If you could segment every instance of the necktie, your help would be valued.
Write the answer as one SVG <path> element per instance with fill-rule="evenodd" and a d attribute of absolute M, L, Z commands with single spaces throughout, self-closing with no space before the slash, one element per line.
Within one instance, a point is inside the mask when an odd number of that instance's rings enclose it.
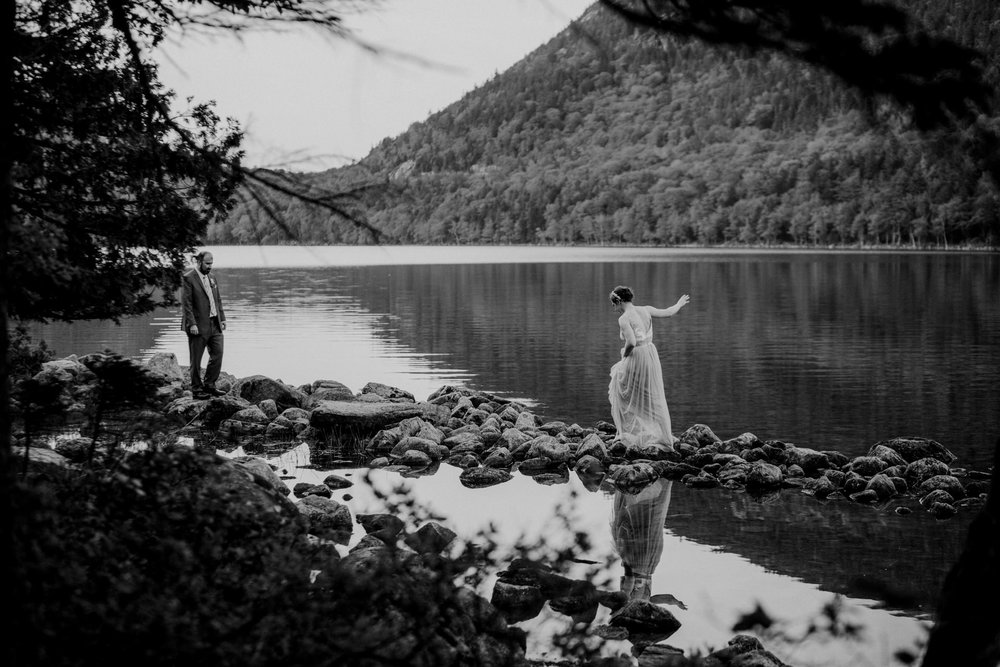
<path fill-rule="evenodd" d="M 217 317 L 218 313 L 217 312 L 214 295 L 207 275 L 199 272 L 205 290 L 209 298 L 210 306 L 210 317 Z"/>

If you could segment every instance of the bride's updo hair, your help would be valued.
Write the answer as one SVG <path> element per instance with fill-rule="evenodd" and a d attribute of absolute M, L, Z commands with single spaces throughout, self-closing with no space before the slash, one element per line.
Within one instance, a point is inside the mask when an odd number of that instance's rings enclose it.
<path fill-rule="evenodd" d="M 613 304 L 617 305 L 622 302 L 632 302 L 634 295 L 630 287 L 624 286 L 616 286 L 610 294 L 610 299 Z"/>

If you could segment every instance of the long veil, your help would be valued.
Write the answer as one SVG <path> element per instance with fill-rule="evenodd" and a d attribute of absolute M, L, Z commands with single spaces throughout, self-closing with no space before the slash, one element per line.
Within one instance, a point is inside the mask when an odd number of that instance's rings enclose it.
<path fill-rule="evenodd" d="M 651 594 L 651 577 L 662 556 L 664 539 L 665 521 L 671 497 L 672 482 L 662 478 L 643 488 L 638 494 L 630 494 L 617 491 L 614 496 L 611 527 L 614 544 L 623 563 L 625 574 L 622 580 L 622 590 L 632 598 L 649 599 Z"/>

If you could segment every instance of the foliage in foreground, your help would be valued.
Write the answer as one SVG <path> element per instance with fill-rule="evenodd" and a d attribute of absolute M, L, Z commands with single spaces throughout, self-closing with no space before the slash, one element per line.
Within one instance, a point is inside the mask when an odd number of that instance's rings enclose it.
<path fill-rule="evenodd" d="M 457 569 L 444 565 L 435 571 L 412 559 L 380 559 L 376 567 L 349 568 L 329 548 L 310 545 L 303 519 L 287 500 L 262 492 L 249 477 L 220 462 L 215 454 L 187 448 L 137 453 L 82 472 L 37 474 L 17 487 L 15 496 L 16 606 L 21 610 L 14 622 L 15 651 L 18 665 L 75 665 L 104 663 L 113 655 L 124 663 L 149 665 L 208 664 L 219 665 L 308 664 L 475 664 L 460 652 L 445 651 L 436 637 L 469 621 L 470 595 L 452 581 Z"/>

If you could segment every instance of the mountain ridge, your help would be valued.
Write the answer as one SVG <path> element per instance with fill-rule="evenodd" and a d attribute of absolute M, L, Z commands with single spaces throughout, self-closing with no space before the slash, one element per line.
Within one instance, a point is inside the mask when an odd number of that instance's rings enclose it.
<path fill-rule="evenodd" d="M 452 244 L 555 243 L 559 244 L 961 246 L 992 243 L 1000 208 L 995 186 L 970 157 L 954 150 L 954 135 L 921 135 L 907 125 L 904 114 L 885 102 L 868 100 L 830 75 L 775 54 L 744 55 L 738 51 L 658 35 L 627 25 L 595 4 L 572 25 L 503 72 L 395 137 L 385 139 L 357 164 L 320 173 L 286 175 L 310 188 L 345 191 L 364 185 L 349 210 L 386 235 L 382 242 Z M 209 227 L 208 242 L 220 243 L 372 243 L 375 239 L 321 210 L 275 194 L 267 203 L 287 228 L 276 227 L 257 201 L 243 201 L 226 219 Z M 991 57 L 999 52 L 1000 9 L 985 0 L 951 0 L 942 6 L 923 0 L 914 4 L 924 22 L 965 39 Z M 989 57 L 990 81 L 996 83 L 996 58 Z"/>

